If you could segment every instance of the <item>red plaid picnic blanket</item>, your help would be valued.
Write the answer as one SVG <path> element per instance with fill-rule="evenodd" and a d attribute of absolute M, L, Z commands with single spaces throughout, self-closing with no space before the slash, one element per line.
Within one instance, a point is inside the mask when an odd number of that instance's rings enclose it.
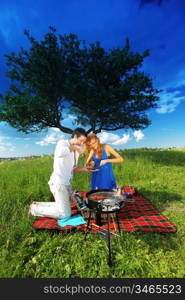
<path fill-rule="evenodd" d="M 129 232 L 137 231 L 158 232 L 162 232 L 173 233 L 177 230 L 176 226 L 171 223 L 168 218 L 161 214 L 159 210 L 147 199 L 144 198 L 141 194 L 137 193 L 134 187 L 124 186 L 122 188 L 122 193 L 125 193 L 129 196 L 136 201 L 128 201 L 127 205 L 121 208 L 118 214 L 120 228 L 124 231 Z M 63 227 L 59 226 L 56 219 L 45 217 L 39 217 L 33 222 L 32 227 L 36 229 L 42 229 L 65 230 L 70 229 L 74 226 L 67 226 Z M 97 226 L 95 220 L 95 216 L 93 213 L 90 222 L 91 233 L 96 233 L 107 230 L 107 221 L 105 217 L 104 218 L 102 213 L 102 226 Z M 115 221 L 113 214 L 110 220 L 110 231 L 113 233 L 118 232 L 118 228 Z M 72 215 L 78 214 L 80 213 L 77 209 L 76 205 L 73 201 L 72 206 Z M 78 230 L 83 231 L 86 231 L 87 224 L 74 227 Z M 78 193 L 83 197 L 86 195 L 86 191 L 82 191 Z"/>

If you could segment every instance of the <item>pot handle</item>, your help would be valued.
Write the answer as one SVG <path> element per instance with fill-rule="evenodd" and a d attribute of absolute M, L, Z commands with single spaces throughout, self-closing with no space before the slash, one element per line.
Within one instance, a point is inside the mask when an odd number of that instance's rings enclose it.
<path fill-rule="evenodd" d="M 98 212 L 99 210 L 101 212 L 102 211 L 102 207 L 101 203 L 99 203 L 96 208 Z"/>

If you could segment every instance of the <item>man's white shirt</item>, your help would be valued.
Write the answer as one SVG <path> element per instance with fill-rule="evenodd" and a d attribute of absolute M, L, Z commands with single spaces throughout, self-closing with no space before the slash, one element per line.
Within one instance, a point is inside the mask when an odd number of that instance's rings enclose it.
<path fill-rule="evenodd" d="M 68 140 L 60 140 L 57 144 L 55 149 L 54 156 L 53 172 L 48 183 L 50 184 L 53 183 L 58 184 L 69 185 L 71 184 L 71 180 L 73 176 L 73 169 L 76 164 L 77 164 L 79 156 L 79 154 L 76 150 L 75 153 L 69 149 L 70 145 Z"/>

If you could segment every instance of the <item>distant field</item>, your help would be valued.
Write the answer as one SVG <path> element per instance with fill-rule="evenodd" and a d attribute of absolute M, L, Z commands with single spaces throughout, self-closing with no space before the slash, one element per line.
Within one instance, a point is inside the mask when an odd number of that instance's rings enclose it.
<path fill-rule="evenodd" d="M 47 183 L 52 172 L 53 156 L 35 158 L 24 160 L 4 161 L 0 162 L 0 214 L 0 277 L 9 278 L 21 277 L 44 278 L 60 277 L 67 278 L 105 278 L 109 277 L 124 278 L 185 278 L 185 272 L 185 148 L 181 149 L 173 148 L 169 150 L 155 149 L 135 149 L 120 151 L 126 162 L 113 165 L 115 176 L 119 185 L 132 185 L 155 205 L 177 228 L 177 233 L 173 234 L 145 233 L 138 232 L 132 233 L 122 232 L 120 239 L 113 239 L 113 247 L 114 265 L 111 269 L 107 264 L 107 257 L 108 251 L 106 239 L 98 235 L 89 235 L 85 243 L 83 233 L 79 232 L 67 233 L 53 233 L 49 231 L 35 231 L 31 225 L 34 219 L 28 219 L 27 214 L 29 206 L 32 201 L 51 201 L 51 194 Z M 73 181 L 73 188 L 83 190 L 90 190 L 90 175 L 86 173 L 75 174 Z M 81 159 L 80 164 L 84 164 Z"/>

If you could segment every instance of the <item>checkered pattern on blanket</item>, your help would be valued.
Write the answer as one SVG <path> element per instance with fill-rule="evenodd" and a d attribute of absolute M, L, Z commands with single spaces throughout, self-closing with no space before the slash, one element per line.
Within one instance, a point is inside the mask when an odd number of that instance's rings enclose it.
<path fill-rule="evenodd" d="M 158 232 L 162 232 L 173 233 L 177 231 L 176 226 L 172 224 L 169 220 L 156 209 L 150 201 L 144 198 L 141 194 L 136 194 L 134 187 L 122 186 L 122 193 L 127 193 L 136 201 L 132 202 L 128 202 L 127 205 L 121 208 L 118 214 L 119 222 L 121 230 L 128 232 L 139 231 Z M 31 226 L 36 229 L 44 229 L 65 230 L 70 229 L 74 226 L 70 226 L 60 227 L 57 223 L 57 219 L 55 219 L 44 217 L 38 217 Z M 100 227 L 96 225 L 95 219 L 95 215 L 93 213 L 90 221 L 91 233 L 98 233 L 96 232 L 107 230 L 107 221 L 104 214 L 102 217 L 102 226 Z M 119 232 L 115 221 L 114 214 L 110 214 L 110 230 L 112 233 Z M 72 204 L 72 215 L 79 213 L 76 206 L 74 202 Z M 74 227 L 81 231 L 85 231 L 87 224 Z M 83 197 L 86 195 L 86 191 L 82 191 L 78 193 Z"/>

